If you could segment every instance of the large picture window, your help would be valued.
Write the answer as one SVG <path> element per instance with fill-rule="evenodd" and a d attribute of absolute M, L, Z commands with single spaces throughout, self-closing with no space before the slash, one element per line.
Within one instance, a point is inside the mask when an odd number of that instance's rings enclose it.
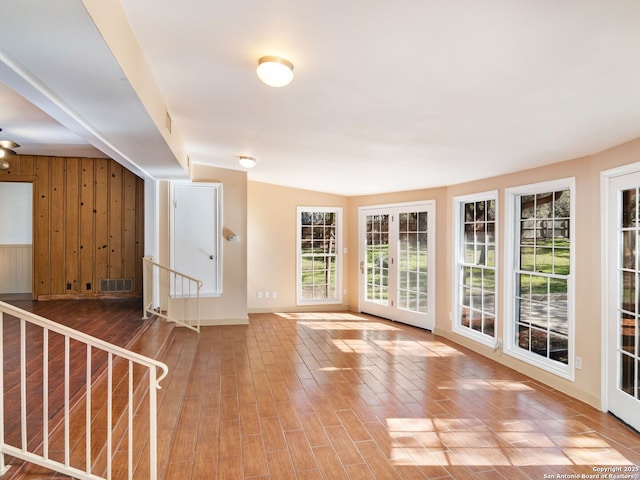
<path fill-rule="evenodd" d="M 340 284 L 341 274 L 341 230 L 342 208 L 298 207 L 298 289 L 297 300 L 299 304 L 341 303 L 341 288 Z"/>
<path fill-rule="evenodd" d="M 572 378 L 573 310 L 572 286 L 573 230 L 573 179 L 568 179 L 508 190 L 507 195 L 512 208 L 510 230 L 513 236 L 510 271 L 510 305 L 513 321 L 506 332 L 509 336 L 505 342 L 508 352 L 555 373 Z"/>
<path fill-rule="evenodd" d="M 456 234 L 455 280 L 454 313 L 454 323 L 453 328 L 456 332 L 493 347 L 496 343 L 496 214 L 496 192 L 491 192 L 455 198 L 454 203 Z"/>

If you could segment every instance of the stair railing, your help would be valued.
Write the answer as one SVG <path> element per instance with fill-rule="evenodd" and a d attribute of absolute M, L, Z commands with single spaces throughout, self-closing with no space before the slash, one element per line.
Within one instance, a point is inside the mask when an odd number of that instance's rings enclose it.
<path fill-rule="evenodd" d="M 0 301 L 0 393 L 0 468 L 1 475 L 10 468 L 5 463 L 5 454 L 78 479 L 132 478 L 136 470 L 142 471 L 143 478 L 158 479 L 158 464 L 157 389 L 169 370 L 165 364 L 138 354 L 7 304 Z M 148 467 L 143 466 L 148 457 Z"/>
<path fill-rule="evenodd" d="M 155 315 L 198 332 L 200 331 L 200 294 L 203 283 L 202 281 L 177 271 L 153 261 L 152 257 L 143 257 L 143 319 L 148 318 L 148 314 Z"/>

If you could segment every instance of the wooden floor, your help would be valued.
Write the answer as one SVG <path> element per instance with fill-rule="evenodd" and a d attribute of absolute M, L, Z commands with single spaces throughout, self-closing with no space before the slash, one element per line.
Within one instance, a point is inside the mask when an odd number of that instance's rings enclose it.
<path fill-rule="evenodd" d="M 640 479 L 640 436 L 614 418 L 502 366 L 422 330 L 375 318 L 347 313 L 309 314 L 253 314 L 248 326 L 205 327 L 200 335 L 185 329 L 173 329 L 173 340 L 162 359 L 171 369 L 159 393 L 160 469 L 163 480 L 206 479 L 524 479 L 539 480 L 565 474 L 598 475 L 598 468 L 620 467 L 621 478 Z M 23 478 L 50 478 L 44 474 Z M 145 349 L 143 336 L 137 348 Z"/>

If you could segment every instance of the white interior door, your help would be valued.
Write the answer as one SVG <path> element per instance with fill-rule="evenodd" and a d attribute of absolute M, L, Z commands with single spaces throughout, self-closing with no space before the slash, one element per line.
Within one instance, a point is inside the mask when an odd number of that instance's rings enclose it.
<path fill-rule="evenodd" d="M 608 281 L 609 288 L 608 311 L 606 320 L 607 338 L 607 373 L 607 400 L 608 410 L 636 429 L 640 430 L 640 255 L 638 248 L 640 237 L 640 172 L 616 177 L 610 180 L 607 218 L 608 224 L 607 229 L 609 250 L 608 255 L 609 274 Z"/>
<path fill-rule="evenodd" d="M 361 268 L 360 289 L 360 311 L 431 330 L 434 326 L 435 244 L 435 205 L 432 201 L 418 204 L 404 204 L 360 209 L 360 264 Z"/>
<path fill-rule="evenodd" d="M 174 270 L 202 281 L 203 285 L 201 292 L 201 296 L 212 296 L 220 294 L 221 289 L 220 274 L 220 235 L 219 228 L 220 206 L 220 184 L 182 184 L 178 183 L 173 185 L 172 192 L 172 250 L 171 263 Z"/>

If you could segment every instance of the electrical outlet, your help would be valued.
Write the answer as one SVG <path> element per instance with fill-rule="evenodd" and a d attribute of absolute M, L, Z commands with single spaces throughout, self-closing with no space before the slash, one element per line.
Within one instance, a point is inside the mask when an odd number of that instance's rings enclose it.
<path fill-rule="evenodd" d="M 277 298 L 277 292 L 275 291 L 272 292 L 272 297 L 273 299 Z"/>
<path fill-rule="evenodd" d="M 263 297 L 263 295 L 261 291 L 258 291 L 257 293 L 257 297 L 258 299 L 262 299 Z"/>
<path fill-rule="evenodd" d="M 575 368 L 580 370 L 581 368 L 582 370 L 582 358 L 578 356 L 576 356 L 575 359 Z"/>
<path fill-rule="evenodd" d="M 270 293 L 269 291 L 265 291 L 264 293 L 264 297 L 265 299 L 269 299 L 270 297 Z"/>

